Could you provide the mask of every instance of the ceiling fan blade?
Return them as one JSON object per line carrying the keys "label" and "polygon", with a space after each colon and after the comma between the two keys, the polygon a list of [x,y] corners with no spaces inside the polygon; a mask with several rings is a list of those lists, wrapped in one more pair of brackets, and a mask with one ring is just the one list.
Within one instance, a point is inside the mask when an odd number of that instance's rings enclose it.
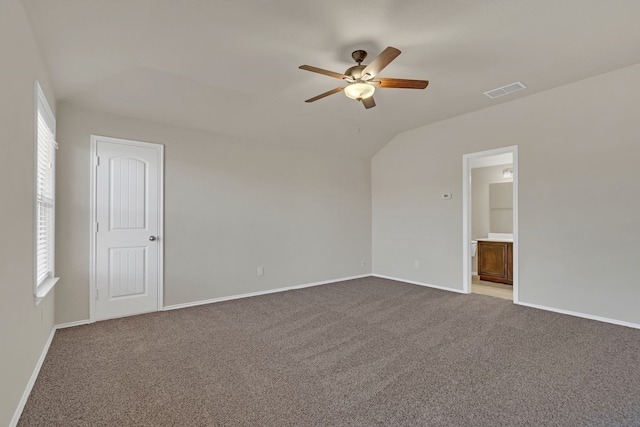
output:
{"label": "ceiling fan blade", "polygon": [[423,89],[427,87],[430,81],[424,80],[412,80],[408,79],[386,78],[378,78],[373,81],[368,82],[377,86],[375,87],[386,88],[402,88],[419,89]]}
{"label": "ceiling fan blade", "polygon": [[305,70],[325,75],[339,79],[345,79],[349,76],[335,72],[307,65],[302,65],[298,68]]}
{"label": "ceiling fan blade", "polygon": [[366,109],[372,108],[376,106],[373,96],[371,96],[369,97],[361,100]]}
{"label": "ceiling fan blade", "polygon": [[307,100],[304,102],[310,103],[328,96],[341,91],[345,88],[343,87],[338,87],[314,97]]}
{"label": "ceiling fan blade", "polygon": [[384,51],[369,64],[362,72],[363,77],[368,74],[369,78],[374,77],[378,74],[391,62],[402,52],[395,48],[391,47],[387,47]]}

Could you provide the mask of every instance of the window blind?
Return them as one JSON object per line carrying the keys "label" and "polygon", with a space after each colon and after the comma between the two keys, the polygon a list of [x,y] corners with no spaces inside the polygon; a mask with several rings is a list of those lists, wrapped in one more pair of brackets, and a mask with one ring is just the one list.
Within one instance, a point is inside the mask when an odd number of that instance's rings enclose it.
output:
{"label": "window blind", "polygon": [[36,239],[35,243],[36,257],[36,289],[48,279],[54,277],[54,244],[55,222],[55,152],[56,144],[54,139],[55,127],[54,118],[38,84],[37,104],[36,147],[36,198],[35,202],[36,212],[35,233]]}

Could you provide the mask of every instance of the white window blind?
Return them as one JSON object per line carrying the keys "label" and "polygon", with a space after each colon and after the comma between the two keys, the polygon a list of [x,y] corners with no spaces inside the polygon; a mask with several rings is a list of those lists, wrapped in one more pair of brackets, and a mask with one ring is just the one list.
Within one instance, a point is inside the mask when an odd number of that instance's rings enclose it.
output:
{"label": "white window blind", "polygon": [[36,81],[36,156],[35,173],[36,187],[35,210],[35,245],[36,259],[35,274],[36,278],[34,294],[38,297],[42,297],[55,283],[54,267],[55,227],[55,150],[57,145],[55,141],[55,119],[44,95],[38,83]]}

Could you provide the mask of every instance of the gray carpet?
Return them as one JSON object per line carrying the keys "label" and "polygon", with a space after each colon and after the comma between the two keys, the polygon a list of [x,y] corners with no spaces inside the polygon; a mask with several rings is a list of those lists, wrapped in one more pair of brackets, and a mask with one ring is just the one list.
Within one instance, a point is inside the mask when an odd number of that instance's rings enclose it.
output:
{"label": "gray carpet", "polygon": [[479,295],[463,295],[376,278],[367,278],[299,290],[96,323],[58,330],[18,426],[327,426],[342,425],[365,426],[640,426],[640,330],[597,322],[519,306],[505,300]]}

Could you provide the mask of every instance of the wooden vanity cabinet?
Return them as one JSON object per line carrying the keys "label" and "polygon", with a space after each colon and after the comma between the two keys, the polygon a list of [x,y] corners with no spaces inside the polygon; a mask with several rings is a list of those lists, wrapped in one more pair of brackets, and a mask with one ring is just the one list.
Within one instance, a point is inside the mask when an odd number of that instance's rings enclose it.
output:
{"label": "wooden vanity cabinet", "polygon": [[511,285],[513,284],[513,242],[487,241],[478,241],[478,273],[480,280],[501,283]]}

